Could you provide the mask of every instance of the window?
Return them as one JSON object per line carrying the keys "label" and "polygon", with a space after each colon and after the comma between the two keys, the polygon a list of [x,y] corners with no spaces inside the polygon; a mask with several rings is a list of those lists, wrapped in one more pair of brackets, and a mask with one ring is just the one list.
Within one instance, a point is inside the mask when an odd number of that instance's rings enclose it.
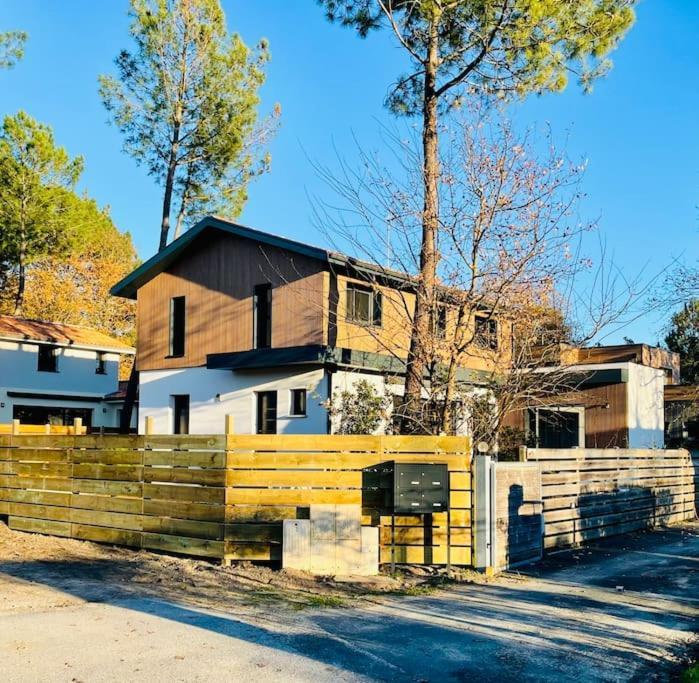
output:
{"label": "window", "polygon": [[254,286],[253,301],[253,323],[254,333],[253,344],[256,349],[271,347],[271,324],[272,302],[272,288],[270,284],[262,284]]}
{"label": "window", "polygon": [[448,310],[446,305],[442,304],[437,304],[433,321],[434,331],[434,335],[438,338],[443,339],[446,337]]}
{"label": "window", "polygon": [[73,425],[75,419],[78,418],[82,419],[83,426],[91,428],[93,411],[92,409],[55,407],[45,406],[33,406],[14,404],[12,413],[13,419],[19,419],[22,423],[36,425],[42,425],[49,424],[63,426],[68,426]]}
{"label": "window", "polygon": [[256,430],[258,434],[277,434],[277,391],[257,392],[257,428]]}
{"label": "window", "polygon": [[573,408],[565,409],[556,408],[546,409],[529,409],[529,416],[528,433],[538,448],[572,448],[585,445],[581,442],[581,422],[582,410]]}
{"label": "window", "polygon": [[474,339],[477,345],[493,350],[498,349],[498,330],[497,321],[490,317],[477,315],[475,318],[475,335]]}
{"label": "window", "polygon": [[381,292],[375,291],[352,284],[347,285],[346,316],[347,320],[357,324],[366,325],[381,326],[382,322],[382,297]]}
{"label": "window", "polygon": [[58,372],[58,351],[57,347],[41,344],[38,348],[38,361],[37,370],[41,372]]}
{"label": "window", "polygon": [[169,349],[169,356],[174,357],[179,357],[184,356],[185,350],[185,296],[171,298],[170,307],[170,326]]}
{"label": "window", "polygon": [[307,415],[307,393],[306,389],[292,389],[290,393],[290,415],[296,417],[302,417]]}
{"label": "window", "polygon": [[96,374],[105,375],[107,374],[106,363],[106,354],[103,352],[97,352],[96,361],[96,368],[95,370]]}
{"label": "window", "polygon": [[173,415],[174,420],[173,425],[173,434],[189,434],[189,423],[190,399],[189,395],[172,395]]}

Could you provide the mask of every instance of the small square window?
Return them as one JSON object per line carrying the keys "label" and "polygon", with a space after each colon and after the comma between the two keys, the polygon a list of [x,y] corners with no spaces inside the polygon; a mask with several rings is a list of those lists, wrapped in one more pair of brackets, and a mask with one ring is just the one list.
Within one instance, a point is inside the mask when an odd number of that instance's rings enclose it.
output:
{"label": "small square window", "polygon": [[353,284],[348,284],[346,292],[346,317],[348,321],[361,325],[368,325],[380,327],[382,324],[382,296],[380,291],[375,291]]}
{"label": "small square window", "polygon": [[58,372],[58,350],[56,347],[44,344],[38,346],[38,361],[37,370],[41,372]]}
{"label": "small square window", "polygon": [[107,374],[106,361],[106,354],[103,352],[98,352],[96,358],[96,367],[95,372],[96,374],[105,375]]}
{"label": "small square window", "polygon": [[291,392],[290,411],[290,415],[297,417],[306,416],[307,412],[307,389],[292,389]]}

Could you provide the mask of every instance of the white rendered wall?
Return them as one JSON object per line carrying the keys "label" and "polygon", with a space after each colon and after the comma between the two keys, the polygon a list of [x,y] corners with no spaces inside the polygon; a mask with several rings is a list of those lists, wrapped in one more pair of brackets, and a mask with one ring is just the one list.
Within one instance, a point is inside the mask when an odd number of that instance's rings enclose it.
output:
{"label": "white rendered wall", "polygon": [[[233,414],[236,434],[256,433],[256,391],[277,391],[277,432],[288,434],[327,434],[327,412],[323,404],[327,399],[327,381],[323,369],[288,371],[255,371],[235,372],[224,370],[209,370],[205,368],[186,368],[173,370],[144,371],[140,373],[139,396],[139,433],[144,433],[145,417],[153,417],[155,433],[168,434],[173,432],[173,416],[172,395],[190,395],[190,418],[189,429],[192,434],[223,434],[226,414]],[[307,417],[290,417],[290,389],[307,389]]]}
{"label": "white rendered wall", "polygon": [[[14,404],[59,407],[93,409],[93,426],[112,426],[113,411],[101,403],[102,396],[118,390],[118,377],[119,355],[109,353],[105,355],[106,374],[95,373],[97,351],[58,347],[58,373],[37,371],[39,345],[27,342],[0,341],[0,423],[9,423],[12,418]],[[87,396],[95,395],[95,403],[51,399],[50,397],[39,399],[30,399],[18,397],[8,397],[7,391]]]}
{"label": "white rendered wall", "polygon": [[665,378],[663,370],[656,369],[628,362],[627,405],[627,421],[629,433],[629,448],[662,448],[664,444],[664,392]]}
{"label": "white rendered wall", "polygon": [[[332,374],[332,388],[333,402],[337,403],[341,394],[345,392],[353,393],[355,385],[360,381],[365,380],[374,388],[378,395],[383,396],[403,395],[403,382],[389,383],[383,375],[358,371],[346,370],[338,370]],[[340,416],[334,416],[332,420],[332,432],[336,432],[339,428],[340,424]],[[381,434],[385,433],[388,426],[387,421],[379,426],[375,432],[377,434]],[[388,408],[390,413],[392,410],[392,398]]]}

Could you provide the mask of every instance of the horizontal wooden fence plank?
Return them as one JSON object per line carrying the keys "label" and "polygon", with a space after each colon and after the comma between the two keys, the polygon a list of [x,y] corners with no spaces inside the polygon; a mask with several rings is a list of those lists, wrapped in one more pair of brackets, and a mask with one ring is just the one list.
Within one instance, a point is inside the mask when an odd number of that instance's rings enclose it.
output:
{"label": "horizontal wooden fence plank", "polygon": [[543,505],[545,522],[545,545],[548,549],[564,547],[694,516],[695,487],[693,483],[693,468],[688,452],[681,450],[597,449],[527,449],[527,460],[537,463],[541,472]]}
{"label": "horizontal wooden fence plank", "polygon": [[380,538],[386,542],[386,527],[374,493],[375,481],[367,470],[388,461],[445,463],[450,471],[451,530],[448,534],[446,513],[434,513],[427,527],[422,517],[418,524],[406,523],[399,531],[400,561],[446,562],[446,539],[451,536],[453,563],[471,563],[471,465],[469,441],[463,437],[282,435],[223,436],[197,435],[54,435],[32,434],[0,438],[0,514],[8,514],[13,528],[96,541],[206,557],[274,561],[281,559],[282,523],[284,519],[308,518],[311,504],[364,505],[362,523],[381,525]]}

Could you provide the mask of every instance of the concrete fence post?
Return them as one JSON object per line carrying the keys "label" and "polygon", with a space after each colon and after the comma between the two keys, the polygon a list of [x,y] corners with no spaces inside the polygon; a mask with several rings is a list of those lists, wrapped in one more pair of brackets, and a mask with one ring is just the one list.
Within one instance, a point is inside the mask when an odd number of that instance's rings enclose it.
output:
{"label": "concrete fence post", "polygon": [[12,434],[15,435],[19,435],[20,433],[20,420],[18,419],[13,419],[12,422]]}
{"label": "concrete fence post", "polygon": [[151,416],[146,416],[144,421],[144,425],[145,435],[152,435],[154,432],[154,418]]}
{"label": "concrete fence post", "polygon": [[527,447],[525,446],[520,446],[518,456],[519,454],[519,461],[522,462],[526,462],[527,460]]}
{"label": "concrete fence post", "polygon": [[493,507],[493,461],[490,456],[482,455],[477,455],[475,459],[473,488],[474,492],[474,521],[473,525],[474,539],[474,567],[489,573],[493,571],[494,561],[494,540],[493,526],[494,522]]}
{"label": "concrete fence post", "polygon": [[44,427],[45,431],[45,434],[50,435],[51,433],[51,427],[50,423],[46,423]]}
{"label": "concrete fence post", "polygon": [[82,433],[82,418],[76,417],[73,422],[73,427],[74,435],[81,435]]}

